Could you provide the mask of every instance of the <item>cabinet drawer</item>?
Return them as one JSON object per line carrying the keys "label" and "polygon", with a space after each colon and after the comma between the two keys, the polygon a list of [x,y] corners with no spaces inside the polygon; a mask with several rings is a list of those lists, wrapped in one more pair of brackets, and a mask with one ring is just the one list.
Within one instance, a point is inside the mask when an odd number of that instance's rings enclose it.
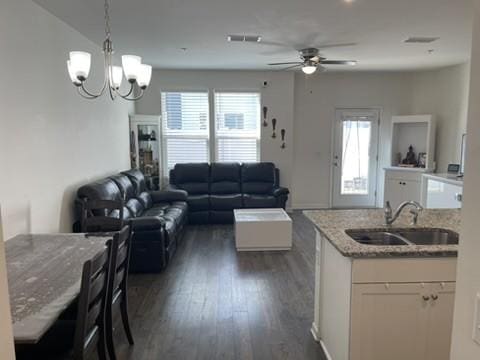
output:
{"label": "cabinet drawer", "polygon": [[420,282],[451,282],[456,281],[456,267],[457,259],[453,257],[447,258],[408,258],[404,259],[400,258],[391,259],[357,259],[353,261],[352,270],[352,283],[397,283]]}
{"label": "cabinet drawer", "polygon": [[420,182],[421,180],[422,173],[420,172],[405,171],[399,170],[386,170],[386,179],[394,179],[410,181],[416,181]]}

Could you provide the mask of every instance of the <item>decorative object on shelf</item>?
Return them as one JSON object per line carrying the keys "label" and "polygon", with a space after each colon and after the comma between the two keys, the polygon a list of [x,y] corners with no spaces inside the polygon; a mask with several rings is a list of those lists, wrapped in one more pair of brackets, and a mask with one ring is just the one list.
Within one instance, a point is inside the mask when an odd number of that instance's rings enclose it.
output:
{"label": "decorative object on shelf", "polygon": [[[113,65],[113,45],[111,37],[109,10],[109,5],[108,0],[105,0],[104,4],[105,30],[105,39],[103,44],[104,62],[104,80],[103,85],[98,93],[94,93],[86,89],[85,84],[90,71],[91,61],[91,53],[80,51],[74,51],[70,52],[70,57],[67,63],[68,72],[72,82],[76,87],[79,94],[86,99],[95,99],[101,96],[108,90],[111,99],[113,100],[118,96],[126,100],[132,101],[140,99],[143,95],[151,80],[152,68],[150,65],[142,64],[141,57],[133,55],[122,55],[122,67]],[[130,84],[130,88],[124,95],[119,91],[122,83],[123,73]],[[135,84],[139,90],[139,94],[135,96],[134,94]]]}
{"label": "decorative object on shelf", "polygon": [[415,167],[417,164],[416,156],[414,150],[413,152],[413,147],[411,144],[408,149],[408,151],[405,158],[403,159],[401,164],[400,165],[400,166],[409,167]]}
{"label": "decorative object on shelf", "polygon": [[268,126],[267,118],[268,108],[265,106],[264,105],[262,110],[263,114],[263,126],[266,127]]}
{"label": "decorative object on shelf", "polygon": [[283,149],[287,148],[286,147],[285,139],[286,131],[285,129],[281,129],[281,135],[282,143],[281,148]]}
{"label": "decorative object on shelf", "polygon": [[277,119],[275,118],[273,118],[271,122],[272,122],[273,133],[272,134],[272,138],[276,138],[276,127]]}
{"label": "decorative object on shelf", "polygon": [[418,160],[417,165],[419,168],[426,168],[426,166],[427,154],[424,152],[419,152],[418,156]]}

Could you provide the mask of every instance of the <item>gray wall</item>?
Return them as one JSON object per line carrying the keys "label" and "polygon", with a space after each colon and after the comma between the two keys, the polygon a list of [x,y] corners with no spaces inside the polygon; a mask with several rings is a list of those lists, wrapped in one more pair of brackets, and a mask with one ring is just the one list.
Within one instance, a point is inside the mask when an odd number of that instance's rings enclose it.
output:
{"label": "gray wall", "polygon": [[[262,160],[276,162],[282,170],[282,183],[291,188],[291,206],[295,208],[325,208],[330,206],[332,126],[334,119],[335,108],[361,108],[372,107],[381,109],[381,118],[379,152],[377,206],[383,203],[384,167],[389,165],[390,151],[391,115],[405,115],[419,113],[433,113],[438,120],[438,139],[436,155],[439,171],[445,171],[448,163],[459,161],[460,139],[465,127],[468,98],[468,65],[464,64],[425,72],[399,72],[323,73],[308,77],[300,73],[261,71],[191,71],[155,70],[151,87],[144,98],[136,106],[137,114],[161,114],[160,97],[161,90],[216,89],[260,89],[264,105],[269,107],[271,116],[277,117],[281,127],[285,126],[287,130],[287,150],[280,151],[278,142],[270,139],[270,130],[262,129]],[[260,86],[265,79],[270,85],[264,89]]]}
{"label": "gray wall", "polygon": [[71,231],[73,196],[78,186],[92,179],[129,167],[128,114],[132,106],[122,101],[111,102],[107,97],[94,101],[87,101],[78,96],[68,77],[66,65],[69,50],[85,50],[95,55],[92,72],[93,87],[98,88],[103,76],[101,49],[83,36],[30,0],[2,0],[0,16],[0,77],[4,85],[0,89],[0,163],[2,167],[0,174],[0,198],[3,214],[3,222],[6,239],[18,233]]}
{"label": "gray wall", "polygon": [[[161,106],[160,95],[161,91],[176,90],[228,90],[253,90],[261,92],[262,104],[269,108],[268,118],[277,117],[277,133],[282,128],[286,129],[286,138],[287,146],[285,150],[280,148],[281,142],[279,136],[275,139],[271,138],[272,129],[262,127],[261,142],[261,161],[273,161],[280,169],[282,186],[292,187],[293,154],[294,84],[294,74],[290,72],[237,71],[191,71],[157,70],[153,72],[152,84],[145,97],[136,104],[136,110],[137,114],[154,115],[161,115]],[[263,88],[263,81],[268,81],[268,86]]]}

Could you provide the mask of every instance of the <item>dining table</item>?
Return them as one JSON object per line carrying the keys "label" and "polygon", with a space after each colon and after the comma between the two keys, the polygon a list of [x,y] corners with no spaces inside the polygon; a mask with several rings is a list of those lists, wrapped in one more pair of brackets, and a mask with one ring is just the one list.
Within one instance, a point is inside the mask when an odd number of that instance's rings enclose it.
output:
{"label": "dining table", "polygon": [[112,237],[104,234],[99,235],[73,234],[32,234],[18,235],[5,242],[5,250],[14,340],[17,344],[36,344],[61,315],[76,299],[80,291],[83,264],[105,248],[107,240]]}

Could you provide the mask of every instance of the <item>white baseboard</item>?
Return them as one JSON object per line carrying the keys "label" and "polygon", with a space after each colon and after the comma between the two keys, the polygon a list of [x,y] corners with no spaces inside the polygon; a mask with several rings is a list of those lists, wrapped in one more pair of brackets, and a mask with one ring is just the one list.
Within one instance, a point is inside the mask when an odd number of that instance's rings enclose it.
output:
{"label": "white baseboard", "polygon": [[327,204],[323,204],[319,203],[315,204],[309,203],[294,203],[296,204],[292,204],[292,209],[295,210],[305,210],[324,209],[328,209],[331,207]]}
{"label": "white baseboard", "polygon": [[333,359],[329,353],[324,342],[321,340],[320,339],[320,344],[325,355],[327,359],[328,360],[333,360]]}
{"label": "white baseboard", "polygon": [[313,321],[310,331],[313,337],[316,342],[320,342],[319,332],[317,327],[315,323]]}
{"label": "white baseboard", "polygon": [[329,353],[327,348],[325,344],[321,338],[320,337],[319,331],[315,323],[312,323],[312,327],[311,327],[310,331],[315,341],[320,343],[320,345],[327,359],[328,360],[333,360],[333,359]]}

